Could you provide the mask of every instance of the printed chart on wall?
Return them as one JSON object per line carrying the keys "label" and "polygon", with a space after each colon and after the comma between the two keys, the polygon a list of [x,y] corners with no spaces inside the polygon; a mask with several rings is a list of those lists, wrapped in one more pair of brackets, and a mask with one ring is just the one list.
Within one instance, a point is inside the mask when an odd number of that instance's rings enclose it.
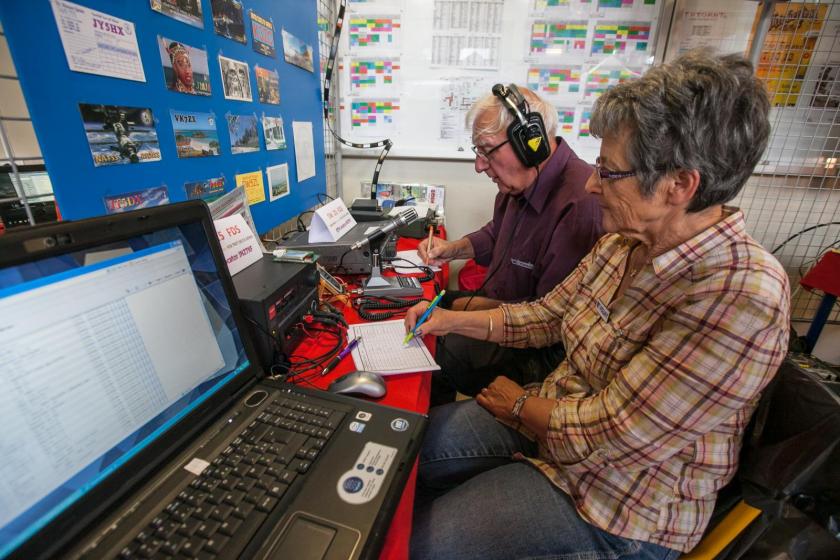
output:
{"label": "printed chart on wall", "polygon": [[343,137],[351,141],[366,142],[389,138],[395,143],[391,153],[401,156],[471,158],[472,137],[465,120],[471,104],[490,92],[494,83],[515,83],[536,90],[556,108],[559,122],[557,132],[585,159],[593,160],[600,144],[589,135],[589,117],[593,103],[609,87],[638,78],[651,64],[662,0],[436,0],[432,2],[411,2],[407,0],[350,0],[341,42],[338,69],[341,82],[339,104]]}

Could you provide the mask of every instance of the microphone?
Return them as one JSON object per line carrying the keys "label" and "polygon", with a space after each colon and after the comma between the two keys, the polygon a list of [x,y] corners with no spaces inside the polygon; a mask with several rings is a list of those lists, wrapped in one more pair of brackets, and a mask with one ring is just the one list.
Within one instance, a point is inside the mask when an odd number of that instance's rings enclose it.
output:
{"label": "microphone", "polygon": [[356,250],[377,240],[384,236],[386,236],[398,228],[413,223],[418,217],[417,211],[414,207],[410,207],[409,209],[401,213],[395,218],[385,225],[364,238],[354,243],[349,250]]}

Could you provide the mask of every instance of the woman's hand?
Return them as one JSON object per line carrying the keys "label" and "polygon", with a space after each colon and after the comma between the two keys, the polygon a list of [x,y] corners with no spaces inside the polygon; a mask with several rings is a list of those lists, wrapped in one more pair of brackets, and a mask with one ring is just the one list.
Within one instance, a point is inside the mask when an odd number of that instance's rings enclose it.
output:
{"label": "woman's hand", "polygon": [[481,390],[481,392],[476,396],[476,400],[479,405],[486,409],[497,418],[510,421],[519,421],[512,414],[512,409],[517,398],[526,392],[522,387],[510,379],[504,376],[499,376],[487,387]]}
{"label": "woman's hand", "polygon": [[[422,324],[419,331],[416,336],[430,335],[441,336],[445,335],[451,332],[454,327],[458,313],[443,309],[437,306]],[[406,333],[413,329],[419,319],[429,306],[431,302],[423,301],[410,308],[407,312],[404,321]]]}

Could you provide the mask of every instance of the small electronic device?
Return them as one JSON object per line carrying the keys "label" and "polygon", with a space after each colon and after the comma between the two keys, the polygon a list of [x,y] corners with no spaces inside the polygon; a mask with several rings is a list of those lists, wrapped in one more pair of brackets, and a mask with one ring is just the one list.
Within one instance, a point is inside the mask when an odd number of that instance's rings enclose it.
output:
{"label": "small electronic device", "polygon": [[382,376],[374,372],[366,371],[353,371],[338,378],[331,383],[329,387],[329,392],[352,395],[360,395],[375,398],[380,398],[384,396],[386,392],[386,386],[385,381]]}
{"label": "small electronic device", "polygon": [[[309,231],[298,232],[280,244],[281,248],[309,251],[316,253],[320,256],[318,262],[328,270],[334,273],[339,272],[343,274],[369,274],[371,270],[371,251],[369,247],[363,246],[353,249],[354,245],[366,239],[366,232],[372,228],[380,228],[392,222],[392,219],[379,222],[368,222],[358,223],[336,242],[308,243]],[[396,254],[396,240],[393,236],[389,236],[381,251],[383,261],[395,258]]]}
{"label": "small electronic device", "polygon": [[243,314],[248,318],[252,337],[255,344],[261,367],[268,369],[278,360],[278,354],[288,357],[305,336],[305,332],[295,327],[304,315],[316,309],[318,304],[318,275],[314,263],[290,263],[273,261],[273,255],[265,255],[261,259],[236,274],[233,280]]}
{"label": "small electronic device", "polygon": [[376,199],[370,199],[360,198],[354,200],[349,210],[352,217],[358,222],[380,221],[387,218]]}
{"label": "small electronic device", "polygon": [[345,286],[340,282],[322,266],[319,264],[316,265],[322,282],[328,291],[336,295],[341,295],[345,293]]}

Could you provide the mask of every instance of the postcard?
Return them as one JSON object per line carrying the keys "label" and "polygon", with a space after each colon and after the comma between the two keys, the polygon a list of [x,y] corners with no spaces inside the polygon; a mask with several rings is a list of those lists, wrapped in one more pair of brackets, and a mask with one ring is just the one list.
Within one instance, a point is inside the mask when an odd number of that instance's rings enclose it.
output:
{"label": "postcard", "polygon": [[94,163],[96,167],[109,165],[161,161],[161,154],[158,138],[154,125],[154,117],[151,109],[124,106],[100,105],[80,103],[79,105],[87,139]]}
{"label": "postcard", "polygon": [[278,150],[286,148],[286,142],[282,117],[276,117],[263,115],[262,121],[266,150]]}
{"label": "postcard", "polygon": [[313,51],[311,46],[306,44],[283,28],[282,35],[285,61],[305,69],[311,72],[313,71]]}
{"label": "postcard", "polygon": [[247,101],[252,101],[252,97],[249,76],[248,65],[244,62],[218,55],[225,98],[230,100]]}
{"label": "postcard", "polygon": [[197,112],[170,110],[171,120],[175,136],[177,153],[179,158],[186,158],[203,157],[220,155],[220,146],[214,114]]}
{"label": "postcard", "polygon": [[259,53],[271,57],[276,57],[274,27],[273,20],[261,17],[252,10],[250,11],[253,45],[253,49]]}
{"label": "postcard", "polygon": [[238,0],[211,0],[211,8],[213,16],[214,27],[216,34],[220,35],[238,42],[245,44],[246,40],[244,20],[244,12],[242,2]]}
{"label": "postcard", "polygon": [[243,188],[249,205],[265,201],[265,194],[262,170],[235,175],[236,186]]}
{"label": "postcard", "polygon": [[150,0],[151,9],[177,20],[199,28],[204,28],[201,0]]}
{"label": "postcard", "polygon": [[262,103],[273,104],[280,104],[279,83],[279,76],[278,72],[255,66],[254,70],[256,77],[259,101]]}
{"label": "postcard", "polygon": [[159,52],[164,72],[165,81],[167,88],[173,91],[197,95],[211,96],[210,78],[207,55],[206,51],[192,47],[181,42],[158,36],[158,42]]}
{"label": "postcard", "polygon": [[201,199],[209,203],[215,201],[224,195],[225,178],[222,176],[201,181],[189,182],[184,184],[185,193],[188,200]]}
{"label": "postcard", "polygon": [[284,164],[268,167],[266,171],[268,179],[270,198],[270,202],[290,194],[290,190],[288,174],[288,164]]}
{"label": "postcard", "polygon": [[169,203],[167,187],[162,185],[138,191],[117,195],[102,197],[108,214],[120,213],[133,210],[153,207]]}
{"label": "postcard", "polygon": [[235,154],[259,151],[260,147],[257,126],[257,119],[255,115],[236,115],[228,114],[227,119],[232,153]]}

